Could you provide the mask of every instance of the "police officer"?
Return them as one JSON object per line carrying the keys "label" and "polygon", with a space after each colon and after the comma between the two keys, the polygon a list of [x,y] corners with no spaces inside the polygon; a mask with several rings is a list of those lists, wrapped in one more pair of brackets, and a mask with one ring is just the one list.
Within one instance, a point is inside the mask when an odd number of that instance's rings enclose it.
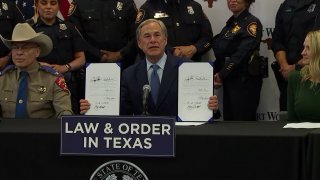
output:
{"label": "police officer", "polygon": [[79,101],[85,92],[81,92],[80,84],[81,80],[80,73],[81,73],[80,69],[82,68],[85,63],[85,56],[84,52],[85,48],[85,42],[81,35],[72,23],[63,21],[56,16],[59,10],[60,0],[36,0],[35,4],[39,14],[39,16],[37,20],[29,19],[28,21],[32,26],[36,32],[43,32],[47,35],[52,38],[53,44],[53,50],[47,55],[38,59],[42,65],[47,65],[51,67],[60,73],[64,74],[64,76],[71,93],[71,97],[72,107],[75,114],[77,114],[79,109]]}
{"label": "police officer", "polygon": [[286,111],[287,103],[287,84],[286,80],[288,76],[288,73],[295,69],[300,69],[306,62],[302,61],[301,53],[303,49],[303,42],[307,33],[312,30],[318,29],[320,26],[320,21],[319,17],[320,9],[320,0],[285,0],[280,6],[276,15],[275,28],[272,35],[273,42],[272,43],[272,48],[275,57],[280,66],[279,69],[275,68],[274,70],[280,92],[280,111]]}
{"label": "police officer", "polygon": [[[5,0],[0,0],[0,33],[3,37],[7,38],[11,37],[12,32],[14,27],[17,23],[22,22],[24,21],[22,13],[20,11],[16,5],[9,1]],[[10,51],[9,50],[1,41],[0,43],[0,70],[4,68],[7,64],[9,60]]]}
{"label": "police officer", "polygon": [[70,10],[70,17],[67,19],[75,24],[89,44],[88,50],[86,53],[87,63],[96,62],[122,62],[122,70],[134,63],[136,54],[135,39],[135,19],[137,11],[134,1],[132,0],[74,0]]}
{"label": "police officer", "polygon": [[213,47],[216,57],[215,70],[216,72],[214,80],[215,85],[223,84],[223,116],[224,120],[256,120],[256,111],[259,104],[261,85],[262,87],[262,78],[259,72],[259,65],[257,66],[256,58],[253,57],[259,49],[262,33],[262,26],[258,18],[252,15],[248,10],[254,0],[227,0],[228,8],[233,14],[226,23],[226,25],[218,35],[214,37]]}
{"label": "police officer", "polygon": [[195,61],[201,61],[202,55],[211,49],[211,43],[213,35],[211,26],[210,22],[205,15],[200,4],[192,0],[147,0],[140,8],[137,16],[136,23],[139,24],[147,19],[157,19],[162,21],[166,26],[168,30],[168,43],[167,48],[172,51],[174,55],[191,59]]}
{"label": "police officer", "polygon": [[0,36],[2,41],[8,48],[12,50],[12,57],[14,65],[7,66],[0,74],[0,106],[2,109],[0,112],[4,118],[45,118],[58,117],[62,115],[72,115],[70,98],[70,94],[65,83],[63,76],[48,66],[41,66],[37,61],[37,57],[44,56],[50,52],[52,48],[52,41],[48,36],[41,33],[37,33],[26,23],[18,23],[14,28],[11,40],[6,39]]}

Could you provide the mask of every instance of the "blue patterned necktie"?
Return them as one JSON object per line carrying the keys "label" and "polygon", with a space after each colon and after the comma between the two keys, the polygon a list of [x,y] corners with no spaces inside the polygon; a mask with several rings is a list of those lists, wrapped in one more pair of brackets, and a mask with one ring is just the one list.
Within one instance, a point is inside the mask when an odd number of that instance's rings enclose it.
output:
{"label": "blue patterned necktie", "polygon": [[27,118],[27,111],[26,106],[27,102],[28,84],[28,79],[27,81],[28,76],[28,72],[24,71],[21,71],[20,74],[20,80],[18,92],[16,103],[16,110],[15,117],[18,118]]}
{"label": "blue patterned necktie", "polygon": [[153,70],[152,74],[151,75],[151,82],[150,80],[151,86],[151,92],[155,105],[157,102],[157,100],[159,92],[160,85],[160,81],[157,71],[160,67],[156,64],[155,64],[151,66]]}

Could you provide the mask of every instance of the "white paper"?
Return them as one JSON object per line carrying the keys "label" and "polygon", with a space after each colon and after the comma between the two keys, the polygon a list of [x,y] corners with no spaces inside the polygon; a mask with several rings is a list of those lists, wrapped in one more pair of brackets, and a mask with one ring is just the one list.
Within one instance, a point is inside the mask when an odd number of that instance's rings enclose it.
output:
{"label": "white paper", "polygon": [[320,128],[320,123],[313,123],[307,122],[304,122],[300,123],[289,123],[282,128],[304,128],[308,129],[315,128]]}
{"label": "white paper", "polygon": [[208,107],[208,103],[209,97],[213,95],[214,90],[213,89],[213,68],[210,63],[206,62],[196,63],[183,63],[179,68],[178,99],[178,117],[183,121],[197,121],[202,122],[210,120],[212,118],[213,112]]}
{"label": "white paper", "polygon": [[119,66],[115,63],[92,63],[87,66],[86,71],[86,85],[85,89],[86,99],[91,103],[90,110],[85,115],[119,115],[120,99],[120,76],[121,70]]}

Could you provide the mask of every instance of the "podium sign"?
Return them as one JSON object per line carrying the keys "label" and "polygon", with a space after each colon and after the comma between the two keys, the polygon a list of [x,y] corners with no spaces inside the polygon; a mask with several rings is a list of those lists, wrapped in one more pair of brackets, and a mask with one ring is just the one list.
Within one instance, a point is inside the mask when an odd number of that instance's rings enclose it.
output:
{"label": "podium sign", "polygon": [[106,156],[141,156],[164,157],[175,157],[175,118],[167,117],[151,117],[139,116],[135,117],[107,116],[63,116],[61,119],[61,146],[60,155],[83,155]]}

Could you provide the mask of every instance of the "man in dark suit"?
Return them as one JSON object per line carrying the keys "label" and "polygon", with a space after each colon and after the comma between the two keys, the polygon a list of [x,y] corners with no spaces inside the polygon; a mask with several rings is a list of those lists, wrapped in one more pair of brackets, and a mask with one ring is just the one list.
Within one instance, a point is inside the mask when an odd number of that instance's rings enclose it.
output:
{"label": "man in dark suit", "polygon": [[[126,69],[122,75],[121,88],[121,92],[120,115],[141,115],[143,112],[143,86],[147,84],[151,84],[151,93],[147,103],[148,111],[150,115],[167,116],[176,116],[178,112],[178,66],[179,62],[188,61],[186,60],[175,56],[165,51],[165,47],[167,44],[167,31],[165,26],[161,21],[153,19],[148,19],[139,25],[136,31],[137,42],[139,47],[145,54],[146,58],[141,60],[136,64]],[[216,96],[211,96],[208,100],[208,108],[214,111],[218,110],[218,101]],[[90,107],[88,100],[80,100],[81,105],[80,109],[82,114],[86,112]]]}

